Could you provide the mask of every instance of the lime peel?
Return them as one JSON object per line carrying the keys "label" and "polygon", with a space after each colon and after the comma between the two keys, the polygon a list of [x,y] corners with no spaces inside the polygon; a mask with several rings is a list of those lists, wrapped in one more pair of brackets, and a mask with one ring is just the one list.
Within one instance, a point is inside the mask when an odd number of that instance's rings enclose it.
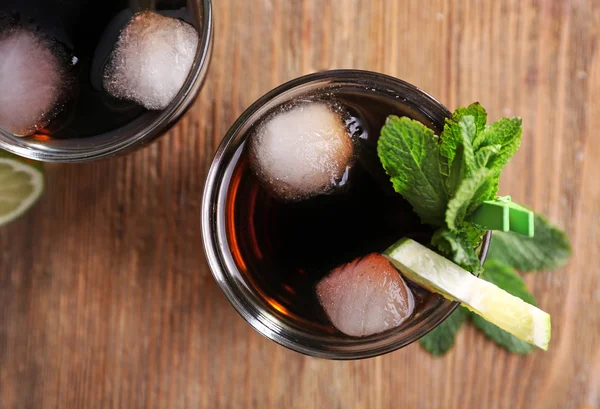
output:
{"label": "lime peel", "polygon": [[[0,167],[4,169],[0,186],[0,226],[12,221],[21,215],[31,207],[42,195],[44,188],[44,175],[40,164],[19,157],[5,152],[0,152]],[[2,211],[3,207],[3,202],[5,211]]]}
{"label": "lime peel", "polygon": [[440,294],[451,301],[458,301],[470,310],[518,338],[547,351],[551,333],[550,315],[512,295],[491,283],[476,277],[456,264],[422,245],[410,239],[401,239],[385,251],[384,255],[409,279],[429,290]]}

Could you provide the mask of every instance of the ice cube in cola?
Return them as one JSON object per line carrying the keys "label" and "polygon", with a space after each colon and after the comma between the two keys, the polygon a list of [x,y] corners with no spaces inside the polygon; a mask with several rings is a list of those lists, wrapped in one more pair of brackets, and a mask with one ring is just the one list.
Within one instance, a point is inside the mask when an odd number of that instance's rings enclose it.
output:
{"label": "ice cube in cola", "polygon": [[61,0],[5,0],[0,6],[0,127],[17,136],[33,138],[42,141],[52,138],[73,138],[93,136],[112,132],[136,120],[149,110],[161,110],[166,108],[180,90],[192,66],[198,45],[198,34],[183,0],[173,10],[171,1],[168,9],[160,8],[161,1],[151,3],[154,10],[140,10],[136,2],[126,0],[65,2]]}
{"label": "ice cube in cola", "polygon": [[315,102],[306,103],[300,102],[275,113],[258,127],[250,141],[250,159],[256,175],[272,194],[284,200],[297,201],[326,192],[342,179],[350,164],[353,150],[352,138],[343,121],[340,113],[327,104]]}
{"label": "ice cube in cola", "polygon": [[339,330],[345,334],[352,336],[369,336],[399,326],[414,312],[414,299],[413,294],[392,264],[381,254],[372,253],[336,268],[316,284],[316,291],[319,301],[331,323]]}

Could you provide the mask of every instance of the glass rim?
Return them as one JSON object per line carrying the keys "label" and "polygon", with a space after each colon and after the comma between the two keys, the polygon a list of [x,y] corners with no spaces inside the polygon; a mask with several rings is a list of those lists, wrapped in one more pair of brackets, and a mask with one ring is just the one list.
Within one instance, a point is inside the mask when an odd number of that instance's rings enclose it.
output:
{"label": "glass rim", "polygon": [[[64,148],[44,148],[44,142],[31,141],[26,138],[20,138],[0,128],[0,149],[20,156],[39,161],[64,163],[85,162],[99,159],[122,152],[138,144],[152,140],[160,135],[182,116],[193,102],[199,91],[207,74],[212,49],[213,27],[212,4],[211,0],[191,0],[201,7],[201,30],[196,55],[189,74],[181,89],[166,109],[157,112],[157,116],[139,130],[129,135],[120,135],[115,142],[96,144],[78,145],[76,149]],[[116,131],[112,131],[101,135],[92,136],[88,138],[94,138],[109,134]]]}
{"label": "glass rim", "polygon": [[[215,154],[208,172],[203,194],[201,213],[201,225],[203,245],[208,265],[217,283],[236,311],[259,333],[269,339],[287,348],[309,356],[339,360],[360,359],[381,355],[401,348],[415,341],[432,330],[444,321],[460,304],[456,302],[445,301],[439,306],[434,308],[430,315],[424,319],[421,331],[395,342],[359,349],[346,350],[342,347],[332,350],[314,341],[309,334],[303,339],[296,334],[290,334],[286,328],[278,325],[275,318],[271,318],[267,312],[254,305],[251,298],[245,296],[232,282],[231,265],[226,259],[221,246],[228,241],[227,236],[219,233],[219,214],[225,210],[219,205],[223,181],[222,173],[233,158],[226,157],[226,153],[239,148],[231,145],[239,135],[240,131],[251,119],[256,112],[278,97],[300,86],[326,80],[355,81],[362,81],[366,78],[384,82],[391,87],[397,86],[402,89],[406,89],[433,104],[447,117],[451,115],[450,111],[442,104],[425,92],[411,84],[387,75],[369,71],[349,69],[318,72],[293,79],[271,90],[259,98],[245,110],[233,124],[224,137]],[[480,259],[482,264],[486,257],[491,235],[489,231],[485,234],[480,251]],[[389,331],[382,333],[383,338]]]}

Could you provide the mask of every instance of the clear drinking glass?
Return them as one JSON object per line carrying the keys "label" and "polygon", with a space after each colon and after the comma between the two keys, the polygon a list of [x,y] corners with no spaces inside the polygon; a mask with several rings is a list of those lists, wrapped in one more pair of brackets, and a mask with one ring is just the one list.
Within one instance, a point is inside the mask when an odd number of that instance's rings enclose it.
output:
{"label": "clear drinking glass", "polygon": [[[368,89],[383,96],[400,100],[430,120],[440,130],[445,119],[451,115],[447,108],[426,93],[412,85],[392,77],[372,72],[355,70],[334,70],[300,77],[278,87],[261,97],[244,112],[233,125],[218,148],[209,172],[204,192],[201,217],[204,246],[208,262],[216,281],[239,314],[264,336],[286,347],[301,353],[317,357],[336,359],[356,359],[377,356],[408,345],[433,329],[458,307],[458,303],[447,301],[440,298],[399,327],[379,334],[358,338],[327,334],[307,330],[266,300],[259,288],[244,276],[232,253],[232,247],[227,232],[228,224],[234,222],[228,216],[226,207],[232,181],[234,166],[243,151],[249,131],[257,121],[273,108],[316,90],[323,92],[344,88],[355,88]],[[482,263],[486,256],[490,237],[489,231],[485,236],[480,252]]]}
{"label": "clear drinking glass", "polygon": [[212,46],[213,29],[211,0],[158,0],[150,2],[142,0],[134,2],[139,9],[174,10],[186,7],[199,34],[199,40],[196,55],[189,74],[181,89],[167,108],[159,111],[148,111],[125,125],[115,130],[94,136],[68,139],[49,138],[42,141],[29,137],[18,137],[7,131],[0,128],[0,148],[18,155],[36,160],[52,162],[84,162],[124,153],[134,150],[152,141],[166,132],[186,111],[194,101],[200,90],[208,70]]}

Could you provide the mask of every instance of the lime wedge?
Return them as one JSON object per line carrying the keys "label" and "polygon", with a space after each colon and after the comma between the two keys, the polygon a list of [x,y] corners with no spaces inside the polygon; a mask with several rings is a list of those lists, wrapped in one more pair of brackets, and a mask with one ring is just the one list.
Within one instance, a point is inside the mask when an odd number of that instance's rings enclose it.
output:
{"label": "lime wedge", "polygon": [[42,194],[44,187],[44,180],[42,164],[10,154],[6,152],[0,151],[0,226],[13,220],[22,214],[31,207]]}
{"label": "lime wedge", "polygon": [[410,280],[433,292],[439,293],[449,300],[459,302],[470,310],[518,338],[547,351],[551,332],[550,315],[536,307],[527,303],[503,290],[491,283],[476,277],[456,264],[422,245],[410,239],[402,239],[385,251],[384,255]]}

